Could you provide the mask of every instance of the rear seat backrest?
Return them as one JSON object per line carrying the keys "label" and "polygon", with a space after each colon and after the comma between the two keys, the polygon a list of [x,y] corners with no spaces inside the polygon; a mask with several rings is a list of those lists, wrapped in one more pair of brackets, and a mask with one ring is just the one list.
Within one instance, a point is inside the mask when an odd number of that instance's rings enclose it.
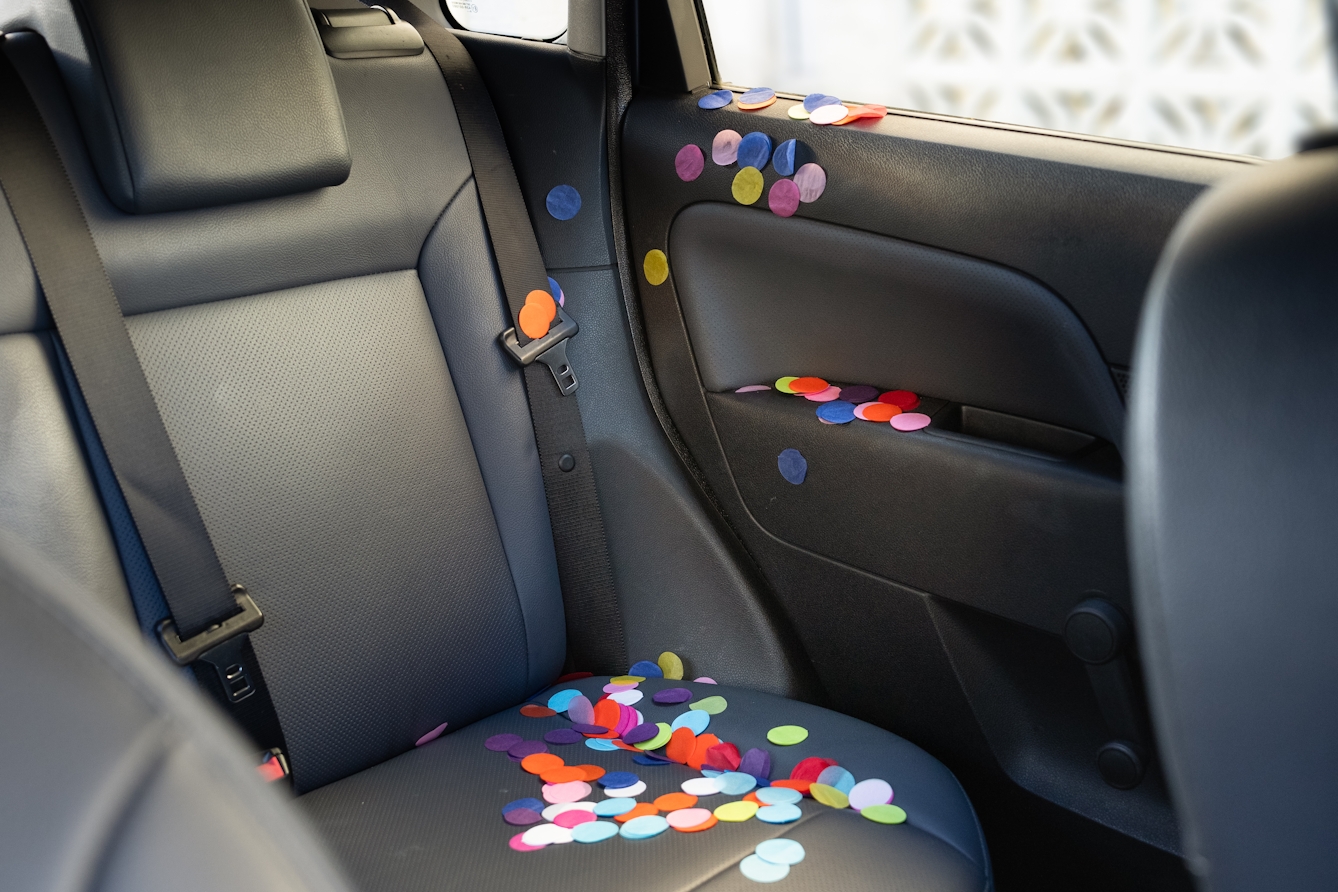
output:
{"label": "rear seat backrest", "polygon": [[[232,193],[226,176],[193,192],[199,205],[168,213],[127,215],[110,200],[84,146],[108,150],[77,124],[117,109],[72,114],[71,103],[99,93],[67,89],[44,40],[34,34],[8,34],[3,47],[28,83],[71,174],[161,412],[229,578],[247,584],[268,618],[253,638],[287,737],[299,792],[392,757],[443,720],[458,727],[517,701],[553,679],[564,657],[563,616],[535,446],[520,378],[495,346],[504,313],[464,149],[446,87],[430,56],[328,61],[343,112],[352,164],[346,183],[253,201],[249,179]],[[51,358],[41,358],[41,381],[11,386],[44,394],[48,410],[38,431],[20,417],[5,418],[5,440],[74,442],[68,420],[53,417]],[[255,32],[245,57],[289,58],[295,40],[318,41],[313,29],[304,34]],[[228,4],[217,0],[190,25],[206,56],[237,51],[210,19]],[[0,316],[26,332],[45,326],[29,292],[8,290]],[[68,29],[50,34],[63,71],[84,69],[105,77]],[[107,542],[87,516],[95,504],[81,469],[69,511],[90,543]],[[15,269],[14,234],[0,224],[0,258],[9,258],[3,276],[31,276],[25,261]],[[107,25],[123,6],[98,2],[99,51],[121,31]],[[265,114],[270,91],[260,91],[231,107],[230,114]],[[185,119],[119,119],[122,128],[186,126]],[[46,509],[28,512],[18,535],[33,542]],[[40,24],[44,18],[26,13],[0,17],[0,28]],[[49,463],[40,473],[55,486],[63,467]],[[9,336],[0,338],[0,359],[16,352]],[[189,134],[166,134],[159,143],[184,145]],[[106,93],[149,89],[125,81]],[[45,550],[68,567],[71,556]],[[303,77],[300,64],[282,78]]]}

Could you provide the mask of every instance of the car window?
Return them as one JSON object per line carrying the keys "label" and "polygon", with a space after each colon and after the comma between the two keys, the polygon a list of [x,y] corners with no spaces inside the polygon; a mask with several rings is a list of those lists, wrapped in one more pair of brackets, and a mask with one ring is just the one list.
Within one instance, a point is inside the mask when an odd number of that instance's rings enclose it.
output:
{"label": "car window", "polygon": [[443,6],[454,25],[468,30],[538,40],[555,40],[567,31],[567,0],[444,0]]}
{"label": "car window", "polygon": [[823,92],[859,102],[1190,148],[1273,158],[1293,153],[1298,136],[1335,121],[1334,68],[1322,0],[703,0],[720,76],[725,83],[769,87],[796,94]]}

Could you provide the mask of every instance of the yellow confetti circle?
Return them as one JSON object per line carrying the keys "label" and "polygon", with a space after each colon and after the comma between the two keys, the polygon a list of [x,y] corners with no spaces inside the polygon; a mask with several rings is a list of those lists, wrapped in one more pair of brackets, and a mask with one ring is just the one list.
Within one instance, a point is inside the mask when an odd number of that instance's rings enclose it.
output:
{"label": "yellow confetti circle", "polygon": [[684,667],[680,658],[675,654],[671,652],[664,652],[659,656],[658,664],[664,674],[664,678],[671,680],[681,680],[684,675]]}
{"label": "yellow confetti circle", "polygon": [[619,685],[632,684],[638,684],[645,681],[645,677],[632,675],[623,675],[610,678],[610,683]]}
{"label": "yellow confetti circle", "polygon": [[734,178],[732,186],[732,194],[735,200],[741,204],[752,205],[761,197],[764,183],[763,176],[757,168],[744,166]]}
{"label": "yellow confetti circle", "polygon": [[715,809],[713,813],[718,820],[726,822],[743,822],[753,818],[760,806],[755,802],[744,800],[739,800],[723,804]]}
{"label": "yellow confetti circle", "polygon": [[646,253],[643,264],[643,272],[648,282],[655,287],[667,281],[669,270],[667,256],[662,250],[654,249]]}
{"label": "yellow confetti circle", "polygon": [[822,804],[833,808],[844,809],[850,807],[847,795],[834,787],[819,783],[812,783],[809,791],[812,798]]}

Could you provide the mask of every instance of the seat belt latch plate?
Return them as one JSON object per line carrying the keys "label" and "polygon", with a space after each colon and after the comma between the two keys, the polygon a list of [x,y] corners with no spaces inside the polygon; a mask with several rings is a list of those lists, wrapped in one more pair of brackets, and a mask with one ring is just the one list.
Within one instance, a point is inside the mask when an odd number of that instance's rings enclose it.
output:
{"label": "seat belt latch plate", "polygon": [[232,591],[239,609],[238,613],[186,640],[181,639],[172,618],[163,619],[158,625],[156,630],[160,641],[176,663],[182,667],[193,663],[210,650],[238,636],[260,628],[264,620],[263,613],[243,586],[234,584]]}
{"label": "seat belt latch plate", "polygon": [[557,321],[543,338],[532,340],[524,345],[520,344],[514,327],[507,330],[500,336],[501,343],[516,362],[523,367],[539,361],[548,366],[562,395],[569,396],[577,390],[579,383],[567,357],[566,342],[579,331],[579,325],[559,306],[557,310]]}

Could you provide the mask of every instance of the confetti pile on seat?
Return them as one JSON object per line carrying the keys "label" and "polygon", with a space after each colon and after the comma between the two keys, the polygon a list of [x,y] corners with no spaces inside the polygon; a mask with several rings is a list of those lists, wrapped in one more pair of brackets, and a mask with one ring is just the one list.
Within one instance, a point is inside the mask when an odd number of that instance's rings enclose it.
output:
{"label": "confetti pile on seat", "polygon": [[[541,703],[525,704],[519,713],[534,718],[566,717],[569,726],[545,729],[542,742],[507,733],[488,737],[483,746],[518,762],[518,771],[535,779],[534,792],[500,806],[502,822],[519,831],[508,839],[511,850],[528,853],[567,843],[595,844],[618,837],[630,843],[650,840],[671,830],[676,833],[731,832],[730,825],[756,821],[784,826],[802,818],[804,797],[819,805],[857,813],[876,824],[904,823],[905,811],[891,804],[894,794],[889,782],[876,778],[859,779],[831,758],[803,757],[785,778],[772,779],[772,754],[763,748],[727,741],[708,731],[712,718],[729,711],[728,699],[719,695],[704,696],[688,686],[662,688],[647,698],[639,686],[649,677],[679,682],[686,674],[682,659],[668,651],[654,661],[640,661],[602,687],[603,695],[595,701],[574,687],[557,691]],[[583,742],[591,750],[628,752],[629,762],[658,771],[674,764],[696,772],[679,783],[680,790],[649,798],[645,781],[635,770],[609,770],[550,752],[547,745],[570,746]],[[738,864],[743,876],[758,883],[782,880],[806,858],[805,848],[795,840],[779,837],[762,841]],[[773,746],[790,746],[809,739],[809,730],[797,725],[779,725],[765,735]],[[799,378],[800,387],[814,392],[819,381]],[[715,683],[701,676],[693,684]],[[645,716],[633,703],[653,711]]]}

